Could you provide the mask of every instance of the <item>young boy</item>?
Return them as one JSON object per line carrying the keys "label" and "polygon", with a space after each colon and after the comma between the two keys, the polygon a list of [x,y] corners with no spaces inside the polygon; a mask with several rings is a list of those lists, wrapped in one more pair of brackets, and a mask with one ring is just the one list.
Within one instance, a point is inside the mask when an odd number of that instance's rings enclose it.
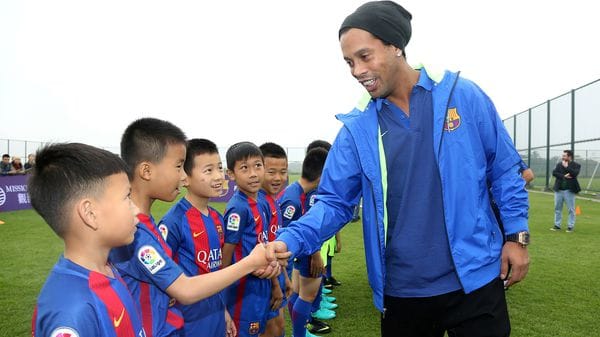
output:
{"label": "young boy", "polygon": [[[318,251],[310,256],[301,256],[296,259],[292,279],[294,292],[290,298],[293,334],[294,337],[313,336],[305,327],[311,315],[311,307],[319,292],[322,279],[323,263],[320,252]],[[327,151],[322,148],[316,148],[308,151],[303,162],[301,178],[296,182],[288,186],[280,200],[283,217],[283,223],[284,227],[292,221],[297,219],[305,213],[310,206],[310,198],[306,195],[316,190],[327,155]]]}
{"label": "young boy", "polygon": [[[280,145],[270,142],[263,144],[259,147],[263,155],[265,172],[262,187],[259,193],[264,196],[268,203],[271,215],[271,221],[268,232],[268,238],[269,242],[275,240],[277,231],[282,225],[282,216],[280,207],[277,197],[285,188],[288,178],[288,162],[285,150]],[[283,310],[287,303],[287,299],[291,293],[291,283],[287,272],[282,272],[278,278],[272,279],[272,287],[271,310],[276,311],[277,316],[267,322],[266,331],[264,335],[270,337],[279,337],[285,335],[285,322]]]}
{"label": "young boy", "polygon": [[37,163],[29,182],[28,188],[32,205],[64,243],[64,252],[50,273],[39,295],[32,323],[32,336],[56,337],[63,336],[111,336],[145,336],[135,302],[116,269],[108,261],[109,250],[113,247],[129,244],[134,240],[136,210],[129,197],[131,191],[125,163],[117,156],[107,151],[82,144],[52,144],[37,151]]}
{"label": "young boy", "polygon": [[[123,135],[121,142],[121,155],[128,166],[132,188],[132,200],[140,209],[138,228],[133,244],[113,250],[111,257],[123,275],[134,297],[140,304],[144,328],[148,337],[161,336],[178,336],[183,325],[183,319],[179,311],[173,305],[172,298],[184,305],[192,304],[216,293],[246,274],[267,266],[264,247],[255,247],[248,259],[230,268],[192,277],[186,276],[174,261],[171,248],[161,235],[150,213],[152,204],[156,199],[171,202],[176,198],[185,175],[183,168],[186,154],[186,137],[180,129],[169,122],[151,118],[142,118],[129,125]],[[271,278],[279,266],[274,261],[259,275]]]}
{"label": "young boy", "polygon": [[[233,145],[227,150],[226,157],[229,178],[236,182],[237,189],[227,205],[225,214],[226,228],[225,243],[223,249],[223,265],[236,265],[257,243],[264,244],[268,243],[268,230],[271,219],[271,214],[267,201],[259,197],[259,193],[264,177],[264,166],[262,153],[255,144],[248,142],[242,142]],[[226,296],[227,307],[236,325],[240,337],[257,336],[265,332],[265,325],[268,320],[275,317],[270,311],[271,290],[272,284],[271,280],[258,278],[253,275],[248,275],[227,289]]]}
{"label": "young boy", "polygon": [[[336,253],[341,251],[341,237],[340,232],[337,232],[335,236],[325,242],[322,247],[321,254],[325,263],[326,269],[326,274],[324,277],[324,287],[330,290],[334,286],[340,286],[341,284],[332,274],[332,266],[333,258]],[[319,147],[323,148],[329,152],[331,145],[329,142],[322,140],[313,140],[308,146],[306,151],[309,152],[311,149]],[[310,195],[311,199],[309,205],[311,207],[314,203],[314,198],[316,195],[316,188]],[[352,221],[353,223],[359,209],[358,204],[355,208],[355,213]],[[326,308],[332,308],[335,306],[326,303],[326,301],[323,303]]]}
{"label": "young boy", "polygon": [[[191,276],[209,273],[221,269],[222,259],[221,249],[224,242],[224,233],[222,215],[208,204],[211,197],[217,197],[221,195],[224,177],[222,164],[216,144],[207,139],[192,139],[187,142],[186,157],[184,165],[184,170],[187,175],[184,184],[187,189],[186,196],[173,206],[163,218],[159,226],[163,237],[172,250],[177,262],[187,276]],[[235,327],[225,307],[221,292],[220,292],[192,305],[178,305],[184,316],[184,336],[226,337],[236,335]]]}

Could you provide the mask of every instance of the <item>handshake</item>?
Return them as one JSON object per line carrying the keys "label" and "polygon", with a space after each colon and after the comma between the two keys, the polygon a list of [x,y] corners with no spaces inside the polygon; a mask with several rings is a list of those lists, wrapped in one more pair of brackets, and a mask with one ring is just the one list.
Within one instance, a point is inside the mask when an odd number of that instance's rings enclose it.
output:
{"label": "handshake", "polygon": [[285,243],[281,241],[274,241],[267,243],[258,243],[247,257],[247,258],[251,263],[254,268],[253,269],[252,275],[261,278],[270,278],[280,275],[282,267],[286,267],[290,256],[291,256],[291,252],[288,251]]}

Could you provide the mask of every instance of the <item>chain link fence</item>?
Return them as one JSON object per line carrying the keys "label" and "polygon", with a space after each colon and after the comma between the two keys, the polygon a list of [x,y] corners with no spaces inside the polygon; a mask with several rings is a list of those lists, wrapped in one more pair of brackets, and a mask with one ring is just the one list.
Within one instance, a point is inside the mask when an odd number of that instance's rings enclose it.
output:
{"label": "chain link fence", "polygon": [[562,152],[568,149],[574,152],[574,160],[582,165],[578,178],[583,191],[590,194],[600,195],[600,79],[599,79],[533,107],[502,121],[503,122],[523,159],[535,173],[536,177],[533,183],[533,188],[551,189],[553,182],[552,171],[557,163],[561,160]]}

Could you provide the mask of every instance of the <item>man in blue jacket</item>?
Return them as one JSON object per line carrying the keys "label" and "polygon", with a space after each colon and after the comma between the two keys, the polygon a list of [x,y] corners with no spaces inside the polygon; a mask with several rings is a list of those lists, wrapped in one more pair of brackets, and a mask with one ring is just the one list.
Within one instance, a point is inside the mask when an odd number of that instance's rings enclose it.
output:
{"label": "man in blue jacket", "polygon": [[[368,274],[375,305],[382,313],[382,336],[443,336],[446,331],[452,336],[509,336],[510,328],[502,279],[508,279],[509,286],[523,279],[528,271],[528,197],[519,170],[520,159],[491,101],[476,84],[449,71],[439,74],[427,68],[412,69],[406,62],[405,47],[411,36],[411,13],[390,0],[365,3],[344,20],[339,31],[341,49],[352,74],[372,96],[366,105],[338,117],[343,125],[329,153],[318,190],[318,201],[307,214],[281,231],[277,240],[270,244],[270,252],[291,251],[293,255],[309,254],[351,220],[353,207],[363,198],[364,240]],[[501,232],[490,205],[489,188],[498,206],[505,229]]]}

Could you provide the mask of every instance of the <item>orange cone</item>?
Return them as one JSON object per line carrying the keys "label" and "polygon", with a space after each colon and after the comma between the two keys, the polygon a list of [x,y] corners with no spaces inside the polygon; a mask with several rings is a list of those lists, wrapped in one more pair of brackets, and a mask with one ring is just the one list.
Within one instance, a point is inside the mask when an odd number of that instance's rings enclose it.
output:
{"label": "orange cone", "polygon": [[575,213],[577,215],[581,215],[581,210],[579,206],[576,206]]}

